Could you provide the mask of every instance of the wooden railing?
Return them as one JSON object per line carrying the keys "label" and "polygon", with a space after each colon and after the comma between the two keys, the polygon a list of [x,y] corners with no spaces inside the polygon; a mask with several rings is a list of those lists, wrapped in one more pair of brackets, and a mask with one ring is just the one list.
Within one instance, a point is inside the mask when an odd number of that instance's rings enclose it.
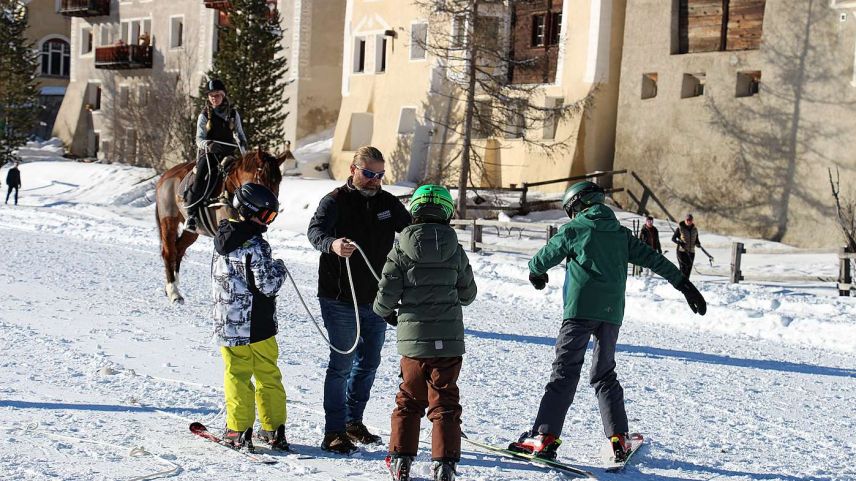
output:
{"label": "wooden railing", "polygon": [[105,16],[110,14],[110,0],[62,0],[60,5],[59,14],[66,16],[75,16],[79,17],[98,16]]}
{"label": "wooden railing", "polygon": [[124,45],[115,45],[117,46],[97,47],[95,50],[95,67],[105,69],[121,69],[152,68],[152,46]]}
{"label": "wooden railing", "polygon": [[840,296],[850,296],[850,292],[854,287],[851,271],[851,261],[856,261],[856,253],[852,253],[845,247],[838,250],[839,272],[837,277],[810,275],[765,275],[744,274],[742,267],[743,256],[747,251],[743,243],[735,242],[732,245],[730,270],[726,272],[720,272],[698,271],[701,275],[727,277],[730,283],[738,283],[742,281],[759,282],[811,282],[836,283]]}

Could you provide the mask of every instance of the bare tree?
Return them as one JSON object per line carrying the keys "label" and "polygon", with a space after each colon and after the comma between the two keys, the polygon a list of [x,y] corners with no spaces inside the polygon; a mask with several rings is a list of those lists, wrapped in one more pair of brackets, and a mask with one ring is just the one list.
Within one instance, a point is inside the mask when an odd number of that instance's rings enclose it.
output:
{"label": "bare tree", "polygon": [[[563,139],[544,139],[537,127],[559,124],[582,112],[589,107],[593,97],[591,92],[584,98],[569,102],[552,102],[546,97],[543,84],[549,82],[547,52],[541,56],[523,58],[515,57],[512,46],[512,19],[515,5],[544,5],[551,19],[552,0],[413,0],[427,16],[429,24],[427,36],[413,41],[437,61],[443,80],[433,85],[425,116],[435,114],[428,120],[442,130],[439,140],[435,137],[433,143],[440,144],[441,158],[434,176],[444,180],[457,168],[458,200],[457,211],[461,218],[466,218],[468,186],[476,187],[472,180],[473,171],[484,173],[487,165],[482,153],[503,148],[497,139],[508,138],[520,139],[528,151],[550,158],[568,151],[573,139],[570,135]],[[515,69],[544,70],[538,81],[527,83],[512,80]],[[561,33],[554,30],[557,50]]]}
{"label": "bare tree", "polygon": [[840,175],[837,166],[835,178],[833,180],[832,169],[828,168],[829,179],[833,197],[835,200],[838,223],[848,243],[849,252],[856,252],[856,199],[850,198],[842,198],[840,194]]}
{"label": "bare tree", "polygon": [[168,69],[153,73],[143,82],[117,88],[115,78],[105,83],[112,90],[106,93],[113,96],[111,118],[114,135],[114,155],[131,164],[151,167],[158,171],[163,171],[175,164],[195,159],[196,154],[195,139],[196,117],[198,110],[194,96],[198,89],[191,79],[193,52],[188,50]]}

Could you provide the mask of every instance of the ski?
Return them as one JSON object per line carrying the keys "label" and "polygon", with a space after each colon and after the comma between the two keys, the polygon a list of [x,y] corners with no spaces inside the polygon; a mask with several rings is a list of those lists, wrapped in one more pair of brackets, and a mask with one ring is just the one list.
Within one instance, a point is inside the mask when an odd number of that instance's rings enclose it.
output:
{"label": "ski", "polygon": [[265,464],[276,464],[277,460],[259,456],[245,450],[236,448],[226,443],[221,439],[212,433],[202,424],[198,422],[194,422],[190,424],[190,430],[193,434],[231,450],[246,457],[254,462]]}
{"label": "ski", "polygon": [[529,454],[516,452],[497,446],[477,441],[464,437],[463,440],[479,448],[507,457],[526,461],[533,465],[545,468],[553,469],[575,478],[586,479],[598,479],[590,472],[568,464],[553,460],[541,458]]}
{"label": "ski", "polygon": [[629,436],[631,447],[631,451],[623,461],[619,462],[615,462],[611,444],[608,449],[604,449],[604,453],[608,452],[605,457],[605,464],[604,469],[608,472],[617,472],[623,470],[626,465],[630,462],[636,452],[641,448],[644,443],[644,438],[642,434],[638,433],[633,433]]}

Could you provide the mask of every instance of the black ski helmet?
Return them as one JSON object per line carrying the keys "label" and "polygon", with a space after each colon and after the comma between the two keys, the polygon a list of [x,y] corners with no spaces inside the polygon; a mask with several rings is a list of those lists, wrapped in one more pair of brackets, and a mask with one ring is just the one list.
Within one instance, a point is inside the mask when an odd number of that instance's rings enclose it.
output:
{"label": "black ski helmet", "polygon": [[222,91],[226,94],[226,87],[223,81],[219,79],[213,79],[208,81],[206,94],[210,93],[214,91]]}
{"label": "black ski helmet", "polygon": [[256,218],[269,225],[277,217],[279,210],[279,202],[276,195],[264,185],[253,183],[245,183],[236,191],[233,200],[233,206],[244,219]]}
{"label": "black ski helmet", "polygon": [[596,204],[605,202],[605,191],[598,185],[589,181],[583,181],[575,184],[568,189],[563,198],[563,208],[569,217],[573,218],[584,209]]}

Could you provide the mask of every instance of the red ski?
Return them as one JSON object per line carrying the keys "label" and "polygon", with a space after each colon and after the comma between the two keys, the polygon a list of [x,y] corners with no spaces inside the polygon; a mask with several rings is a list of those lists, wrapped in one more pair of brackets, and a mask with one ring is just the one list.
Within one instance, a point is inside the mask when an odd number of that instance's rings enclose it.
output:
{"label": "red ski", "polygon": [[248,458],[254,462],[265,464],[276,464],[277,460],[259,456],[245,450],[237,448],[227,443],[220,438],[213,434],[202,424],[198,422],[194,422],[190,424],[190,431],[195,435],[229,449]]}

